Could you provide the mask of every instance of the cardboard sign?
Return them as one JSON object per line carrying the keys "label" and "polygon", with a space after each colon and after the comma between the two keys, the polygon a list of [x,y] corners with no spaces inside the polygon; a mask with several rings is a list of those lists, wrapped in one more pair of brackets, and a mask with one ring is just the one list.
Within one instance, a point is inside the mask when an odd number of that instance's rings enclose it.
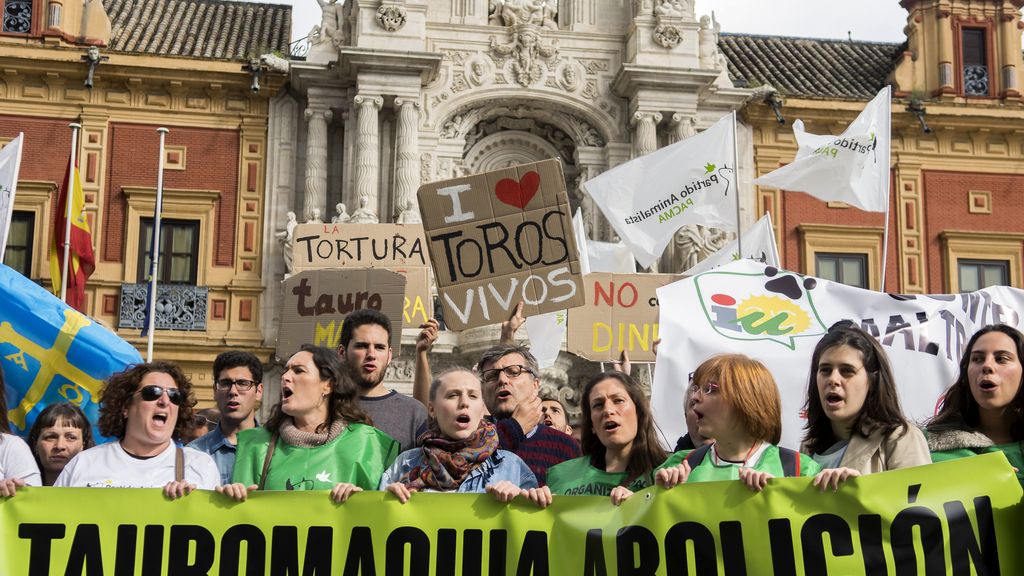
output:
{"label": "cardboard sign", "polygon": [[472,176],[427,184],[420,187],[418,197],[435,278],[448,327],[458,330],[494,324],[505,320],[519,301],[525,302],[524,316],[576,307],[584,303],[578,252],[571,226],[571,216],[560,163],[552,159]]}
{"label": "cardboard sign", "polygon": [[333,348],[339,345],[342,326],[346,316],[357,310],[367,308],[379,310],[392,321],[391,347],[397,351],[402,333],[406,277],[397,272],[383,269],[326,269],[304,271],[293,276],[283,282],[283,303],[280,318],[280,327],[276,351],[278,358],[286,359],[306,343]]}
{"label": "cardboard sign", "polygon": [[352,267],[397,267],[428,266],[423,226],[418,224],[301,224],[295,227],[293,247],[293,269],[296,273],[304,270],[313,269]]}
{"label": "cardboard sign", "polygon": [[346,224],[321,223],[317,224],[300,224],[295,229],[293,247],[293,269],[296,273],[306,270],[355,267],[360,268],[381,268],[396,271],[407,277],[403,320],[406,325],[414,327],[424,323],[433,316],[433,300],[423,227],[419,224]]}
{"label": "cardboard sign", "polygon": [[584,276],[586,304],[569,311],[567,350],[592,361],[611,361],[619,359],[622,349],[627,350],[631,361],[642,362],[654,362],[653,342],[659,338],[659,307],[656,290],[681,278],[671,274],[626,274],[592,273]]}

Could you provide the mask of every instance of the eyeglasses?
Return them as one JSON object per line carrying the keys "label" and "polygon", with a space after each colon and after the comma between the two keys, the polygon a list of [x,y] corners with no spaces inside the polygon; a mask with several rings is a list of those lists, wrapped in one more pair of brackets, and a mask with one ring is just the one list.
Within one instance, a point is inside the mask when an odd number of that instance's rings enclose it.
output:
{"label": "eyeglasses", "polygon": [[508,378],[515,378],[519,376],[524,372],[535,375],[533,371],[529,367],[522,365],[510,365],[505,367],[486,370],[482,374],[482,378],[484,382],[496,382],[499,378],[499,374],[503,372]]}
{"label": "eyeglasses", "polygon": [[149,402],[158,401],[166,391],[168,400],[173,404],[177,406],[181,405],[183,400],[183,396],[180,390],[176,388],[167,388],[157,385],[148,385],[141,388],[138,392],[143,401]]}
{"label": "eyeglasses", "polygon": [[715,382],[708,382],[703,387],[692,383],[692,377],[689,389],[691,395],[700,392],[705,396],[715,395],[719,392],[720,386]]}
{"label": "eyeglasses", "polygon": [[252,380],[242,379],[233,380],[228,378],[216,380],[215,385],[218,390],[225,391],[230,390],[232,386],[236,386],[240,392],[245,392],[250,390],[258,383]]}

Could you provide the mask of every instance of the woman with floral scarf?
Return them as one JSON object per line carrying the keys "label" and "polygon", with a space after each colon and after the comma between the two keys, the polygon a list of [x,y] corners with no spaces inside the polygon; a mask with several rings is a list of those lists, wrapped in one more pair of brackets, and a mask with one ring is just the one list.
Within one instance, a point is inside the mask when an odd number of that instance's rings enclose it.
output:
{"label": "woman with floral scarf", "polygon": [[519,496],[531,497],[538,484],[534,475],[523,461],[513,453],[498,449],[498,437],[494,425],[484,419],[485,410],[479,377],[467,369],[455,368],[442,373],[431,383],[428,407],[430,427],[419,439],[420,447],[403,452],[381,478],[379,489],[390,491],[404,504],[413,492],[425,491],[493,494],[499,501],[507,502]]}

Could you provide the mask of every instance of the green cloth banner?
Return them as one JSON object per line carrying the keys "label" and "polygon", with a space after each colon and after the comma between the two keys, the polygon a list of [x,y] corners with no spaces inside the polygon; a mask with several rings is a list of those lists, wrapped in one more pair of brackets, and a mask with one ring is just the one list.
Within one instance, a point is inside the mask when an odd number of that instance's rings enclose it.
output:
{"label": "green cloth banner", "polygon": [[343,505],[333,505],[325,492],[264,492],[236,504],[214,493],[198,492],[171,503],[155,489],[27,489],[0,503],[0,573],[6,576],[46,574],[178,574],[503,575],[804,574],[1024,574],[1020,483],[1001,453],[853,479],[834,493],[821,494],[804,478],[772,480],[762,494],[754,494],[738,482],[697,483],[667,491],[656,487],[639,492],[617,509],[604,497],[560,497],[545,511],[523,501],[503,506],[487,495],[415,494],[406,506],[384,492],[362,492]]}

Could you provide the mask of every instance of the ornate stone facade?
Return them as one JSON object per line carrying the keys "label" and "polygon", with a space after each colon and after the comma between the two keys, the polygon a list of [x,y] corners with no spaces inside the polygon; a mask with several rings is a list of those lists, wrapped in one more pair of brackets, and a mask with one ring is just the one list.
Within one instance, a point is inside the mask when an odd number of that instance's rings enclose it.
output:
{"label": "ornate stone facade", "polygon": [[[596,239],[610,240],[612,230],[579,191],[579,183],[625,161],[696,132],[743,104],[751,91],[732,87],[713,54],[707,54],[692,0],[646,0],[637,7],[607,0],[573,3],[548,0],[414,0],[401,3],[349,0],[341,10],[332,0],[320,0],[325,13],[307,62],[292,65],[293,95],[279,95],[272,107],[271,137],[290,126],[307,126],[296,134],[298,151],[288,169],[272,158],[273,165],[298,175],[268,190],[280,231],[288,211],[307,215],[315,202],[323,214],[333,214],[338,203],[386,222],[417,222],[416,191],[420,183],[553,157],[561,159],[573,208],[582,205],[588,229]],[[550,393],[566,397],[575,413],[574,385],[595,366],[563,354],[552,374],[560,389]],[[468,364],[478,351],[466,352],[467,341],[486,344],[496,341],[496,334],[457,335],[450,358]],[[279,243],[267,247],[279,275],[284,273]],[[296,110],[317,109],[309,121],[295,117]],[[414,329],[404,336],[410,343]]]}

